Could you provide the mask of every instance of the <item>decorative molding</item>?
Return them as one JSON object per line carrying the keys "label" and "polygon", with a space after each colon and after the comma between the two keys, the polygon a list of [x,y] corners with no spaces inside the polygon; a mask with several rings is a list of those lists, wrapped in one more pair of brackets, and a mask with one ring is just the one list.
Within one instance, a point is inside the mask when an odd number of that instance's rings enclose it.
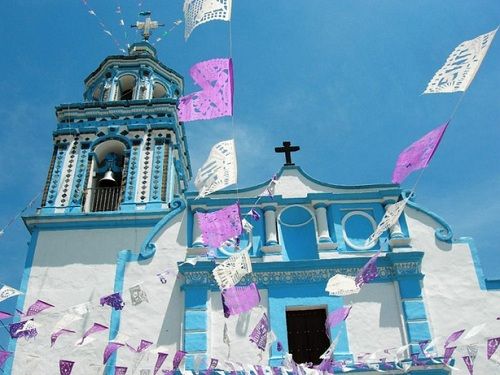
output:
{"label": "decorative molding", "polygon": [[[361,258],[326,259],[311,261],[300,261],[252,263],[253,271],[242,279],[243,284],[254,282],[260,287],[279,284],[315,283],[326,283],[334,274],[341,274],[355,276],[369,259],[368,257],[359,257]],[[421,273],[421,260],[423,256],[422,252],[388,254],[377,262],[378,272],[377,282],[386,282],[396,280],[402,277],[415,277],[419,279],[423,277]],[[216,265],[211,262],[200,261],[194,266],[186,267],[179,262],[179,271],[186,278],[184,287],[205,285],[215,290],[219,288],[211,273]]]}

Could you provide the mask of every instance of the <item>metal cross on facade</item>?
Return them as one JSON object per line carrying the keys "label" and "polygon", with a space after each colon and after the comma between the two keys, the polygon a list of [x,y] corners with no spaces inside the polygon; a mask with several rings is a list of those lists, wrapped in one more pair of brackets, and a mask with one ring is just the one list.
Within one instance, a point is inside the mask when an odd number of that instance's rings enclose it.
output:
{"label": "metal cross on facade", "polygon": [[275,152],[278,153],[285,153],[286,163],[283,165],[287,166],[294,165],[296,164],[292,163],[291,157],[291,153],[294,152],[301,150],[299,146],[291,146],[291,142],[289,141],[284,141],[283,143],[283,147],[275,147]]}
{"label": "metal cross on facade", "polygon": [[135,27],[139,30],[142,30],[142,33],[144,40],[148,40],[151,35],[151,31],[165,25],[163,24],[158,23],[158,21],[153,21],[150,16],[152,12],[146,11],[146,12],[142,12],[138,14],[141,16],[145,16],[146,18],[144,22],[138,21],[137,21],[135,25],[131,25],[131,27]]}

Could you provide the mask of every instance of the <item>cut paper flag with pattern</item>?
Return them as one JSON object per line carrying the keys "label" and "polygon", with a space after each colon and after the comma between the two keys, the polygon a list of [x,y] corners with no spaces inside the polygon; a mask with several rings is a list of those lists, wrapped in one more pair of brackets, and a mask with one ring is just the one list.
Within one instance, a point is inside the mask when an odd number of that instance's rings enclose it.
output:
{"label": "cut paper flag with pattern", "polygon": [[231,185],[237,183],[237,161],[234,140],[230,140],[222,141],[213,146],[207,160],[199,170],[195,179],[195,185],[199,192],[197,199],[198,198],[202,198],[207,195]]}
{"label": "cut paper flag with pattern", "polygon": [[181,363],[187,353],[187,352],[180,350],[178,350],[175,354],[173,360],[173,370],[177,370]]}
{"label": "cut paper flag with pattern", "polygon": [[15,323],[9,324],[9,331],[11,338],[16,339],[23,337],[27,339],[33,338],[38,335],[36,323],[32,320],[23,321]]}
{"label": "cut paper flag with pattern", "polygon": [[450,54],[445,63],[435,74],[429,83],[423,94],[434,93],[451,93],[461,91],[466,91],[476,74],[493,40],[498,28],[490,32],[479,36],[474,39],[465,41],[455,48],[455,50]]}
{"label": "cut paper flag with pattern", "polygon": [[100,298],[100,302],[101,306],[107,305],[111,307],[115,310],[122,310],[125,304],[122,299],[120,293],[113,293],[113,294],[103,297]]}
{"label": "cut paper flag with pattern", "polygon": [[20,291],[7,285],[3,285],[1,289],[0,287],[0,302],[1,302],[9,298],[22,294]]}
{"label": "cut paper flag with pattern", "polygon": [[325,289],[331,296],[343,296],[355,294],[359,293],[360,287],[357,285],[354,277],[340,274],[337,274],[330,278]]}
{"label": "cut paper flag with pattern", "polygon": [[225,290],[221,292],[224,315],[227,319],[231,315],[237,315],[249,311],[260,303],[260,295],[255,283],[252,283],[246,286],[236,286]]}
{"label": "cut paper flag with pattern", "polygon": [[379,254],[380,256],[380,251],[371,257],[367,263],[362,267],[356,276],[355,280],[356,286],[360,287],[365,284],[370,282],[378,276],[378,270],[376,264]]}
{"label": "cut paper flag with pattern", "polygon": [[392,182],[399,184],[410,174],[414,171],[427,167],[437,148],[447,128],[448,123],[440,126],[431,131],[402,151],[398,157],[395,168],[393,169]]}
{"label": "cut paper flag with pattern", "polygon": [[51,347],[53,347],[59,337],[60,336],[64,334],[72,334],[76,332],[71,330],[65,329],[61,329],[51,334]]}
{"label": "cut paper flag with pattern", "polygon": [[109,342],[106,347],[103,354],[103,364],[105,365],[113,353],[117,351],[119,348],[124,346],[124,344],[116,342]]}
{"label": "cut paper flag with pattern", "polygon": [[365,246],[373,245],[376,244],[381,235],[397,223],[400,217],[406,206],[408,199],[404,199],[388,206],[386,210],[382,219],[375,230],[365,242]]}
{"label": "cut paper flag with pattern", "polygon": [[494,355],[497,350],[497,349],[500,344],[500,337],[496,337],[498,338],[491,338],[487,340],[487,359],[489,360]]}
{"label": "cut paper flag with pattern", "polygon": [[108,329],[108,327],[98,323],[94,323],[92,327],[91,327],[86,331],[82,337],[80,343],[79,341],[78,345],[82,345],[84,343],[85,339],[91,335]]}
{"label": "cut paper flag with pattern", "polygon": [[249,337],[250,342],[255,343],[260,350],[265,351],[267,344],[267,337],[269,330],[269,322],[266,314],[264,313],[260,320],[254,328]]}
{"label": "cut paper flag with pattern", "polygon": [[168,355],[167,353],[158,352],[157,357],[157,359],[154,368],[153,375],[156,375],[161,368]]}
{"label": "cut paper flag with pattern", "polygon": [[473,375],[473,361],[470,356],[464,356],[462,358],[467,368],[470,375]]}
{"label": "cut paper flag with pattern", "polygon": [[59,363],[60,375],[70,375],[71,373],[75,362],[74,361],[64,360],[60,360]]}
{"label": "cut paper flag with pattern", "polygon": [[186,122],[198,120],[206,120],[226,116],[232,116],[233,112],[233,67],[231,58],[218,58],[197,63],[191,67],[190,74],[196,84],[202,88],[202,90],[180,97],[178,104],[178,111],[179,121]]}
{"label": "cut paper flag with pattern", "polygon": [[230,21],[231,15],[232,0],[185,0],[184,3],[183,10],[185,18],[185,40],[187,40],[194,29],[198,26],[207,22],[215,20]]}
{"label": "cut paper flag with pattern", "polygon": [[30,306],[27,311],[25,315],[26,316],[33,316],[41,312],[54,306],[48,303],[41,300],[38,300]]}
{"label": "cut paper flag with pattern", "polygon": [[459,339],[465,331],[465,329],[464,329],[453,332],[453,333],[449,335],[444,344],[445,349],[446,348],[450,346],[449,345],[453,343]]}
{"label": "cut paper flag with pattern", "polygon": [[126,375],[128,368],[126,367],[120,366],[116,366],[115,369],[114,375]]}
{"label": "cut paper flag with pattern", "polygon": [[329,314],[328,315],[325,324],[326,332],[328,337],[330,337],[330,330],[331,328],[336,326],[345,320],[348,316],[352,307],[353,306],[344,306],[340,308],[335,310]]}
{"label": "cut paper flag with pattern", "polygon": [[216,267],[212,272],[215,279],[221,290],[227,289],[235,285],[247,274],[252,273],[252,265],[251,260],[247,251],[241,251],[241,252],[233,255]]}
{"label": "cut paper flag with pattern", "polygon": [[143,302],[149,302],[147,294],[142,285],[143,284],[138,284],[129,288],[130,298],[132,306],[136,306],[142,303]]}
{"label": "cut paper flag with pattern", "polygon": [[218,248],[228,240],[240,235],[242,231],[242,227],[239,204],[235,203],[222,209],[208,213],[202,213],[198,212],[195,214],[201,231],[204,243],[213,248]]}
{"label": "cut paper flag with pattern", "polygon": [[444,352],[443,359],[443,363],[448,364],[456,348],[456,346],[452,347],[446,347]]}

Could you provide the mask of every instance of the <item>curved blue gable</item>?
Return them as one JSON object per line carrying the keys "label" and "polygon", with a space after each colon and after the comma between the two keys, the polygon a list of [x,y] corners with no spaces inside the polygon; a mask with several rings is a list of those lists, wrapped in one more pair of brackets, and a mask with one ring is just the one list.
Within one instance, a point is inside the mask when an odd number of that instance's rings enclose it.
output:
{"label": "curved blue gable", "polygon": [[420,206],[414,202],[415,194],[408,190],[404,190],[402,194],[404,198],[409,198],[407,205],[412,208],[418,211],[427,215],[436,221],[436,222],[442,226],[435,229],[435,237],[439,240],[444,242],[451,243],[453,236],[453,232],[451,228],[447,222],[441,217],[435,213],[424,208]]}

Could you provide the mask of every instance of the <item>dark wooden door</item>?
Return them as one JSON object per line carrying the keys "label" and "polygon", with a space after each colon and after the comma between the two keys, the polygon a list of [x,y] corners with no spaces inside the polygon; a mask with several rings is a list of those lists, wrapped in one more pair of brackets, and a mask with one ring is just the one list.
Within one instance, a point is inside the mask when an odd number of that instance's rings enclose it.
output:
{"label": "dark wooden door", "polygon": [[294,361],[298,363],[312,362],[314,364],[318,364],[321,362],[320,355],[324,353],[328,348],[330,343],[325,331],[326,309],[313,309],[309,310],[291,310],[286,312],[288,340],[289,351],[293,356]]}

